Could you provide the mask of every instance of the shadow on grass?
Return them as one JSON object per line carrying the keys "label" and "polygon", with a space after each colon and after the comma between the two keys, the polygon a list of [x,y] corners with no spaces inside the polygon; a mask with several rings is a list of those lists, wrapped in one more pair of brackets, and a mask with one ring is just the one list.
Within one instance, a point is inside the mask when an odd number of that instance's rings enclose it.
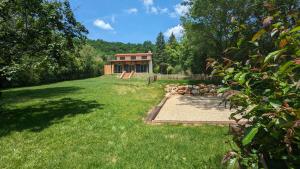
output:
{"label": "shadow on grass", "polygon": [[13,102],[23,98],[28,99],[34,99],[38,98],[39,99],[52,97],[56,96],[63,95],[81,90],[83,88],[77,87],[73,87],[73,86],[71,87],[55,87],[51,88],[33,89],[28,89],[14,90],[2,91],[2,99]]}
{"label": "shadow on grass", "polygon": [[39,132],[53,124],[57,123],[65,117],[71,117],[80,114],[90,113],[94,108],[101,109],[103,106],[103,104],[100,104],[95,101],[85,101],[77,99],[67,98],[57,100],[45,102],[41,104],[32,105],[27,107],[22,108],[8,109],[5,110],[0,113],[0,137],[4,136],[8,134],[13,131],[18,131],[29,130],[33,132]]}

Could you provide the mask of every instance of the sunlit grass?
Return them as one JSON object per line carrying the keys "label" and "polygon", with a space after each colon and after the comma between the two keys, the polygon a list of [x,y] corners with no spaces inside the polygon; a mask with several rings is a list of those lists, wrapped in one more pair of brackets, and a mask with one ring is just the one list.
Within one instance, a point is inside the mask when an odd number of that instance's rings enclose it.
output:
{"label": "sunlit grass", "polygon": [[227,135],[227,127],[209,126],[158,125],[147,125],[142,121],[149,109],[160,101],[164,94],[162,82],[156,82],[148,86],[145,80],[138,79],[128,80],[121,80],[110,76],[98,78],[64,82],[40,86],[12,89],[3,91],[5,111],[1,113],[0,120],[0,168],[77,168],[196,168],[221,168],[220,163],[222,156],[229,148],[225,141],[231,138]]}

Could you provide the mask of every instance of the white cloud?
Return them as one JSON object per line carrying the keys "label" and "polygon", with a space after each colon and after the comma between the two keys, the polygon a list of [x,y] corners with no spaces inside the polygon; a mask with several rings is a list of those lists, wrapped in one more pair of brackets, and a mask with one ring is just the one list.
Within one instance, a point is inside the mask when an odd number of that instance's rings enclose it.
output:
{"label": "white cloud", "polygon": [[146,12],[148,13],[155,14],[159,14],[168,13],[168,8],[161,8],[158,6],[154,5],[154,0],[143,0],[144,5],[146,8]]}
{"label": "white cloud", "polygon": [[159,8],[160,13],[167,13],[168,12],[168,8]]}
{"label": "white cloud", "polygon": [[127,9],[126,12],[130,14],[134,14],[138,13],[138,9],[136,8],[129,8],[131,9]]}
{"label": "white cloud", "polygon": [[147,6],[152,6],[154,4],[153,0],[143,0],[144,5]]}
{"label": "white cloud", "polygon": [[182,16],[186,15],[189,11],[189,9],[190,7],[186,5],[177,4],[176,6],[175,4],[174,10],[175,8],[175,12],[180,16]]}
{"label": "white cloud", "polygon": [[158,8],[157,8],[153,6],[150,8],[150,13],[157,14],[158,14]]}
{"label": "white cloud", "polygon": [[[170,17],[177,17],[184,16],[188,14],[191,7],[188,5],[182,5],[180,2],[178,5],[177,3],[174,7],[174,12],[169,13]],[[184,0],[184,2],[188,2],[190,0]]]}
{"label": "white cloud", "polygon": [[182,25],[177,25],[177,26],[170,28],[164,33],[164,36],[169,37],[170,37],[172,33],[174,34],[176,38],[178,38],[182,37],[184,33],[184,29]]}
{"label": "white cloud", "polygon": [[113,30],[113,28],[109,23],[105,23],[103,20],[97,19],[96,19],[93,24],[99,28],[103,29],[104,30]]}
{"label": "white cloud", "polygon": [[168,8],[163,8],[152,6],[151,7],[148,11],[150,13],[155,14],[159,14],[168,13]]}

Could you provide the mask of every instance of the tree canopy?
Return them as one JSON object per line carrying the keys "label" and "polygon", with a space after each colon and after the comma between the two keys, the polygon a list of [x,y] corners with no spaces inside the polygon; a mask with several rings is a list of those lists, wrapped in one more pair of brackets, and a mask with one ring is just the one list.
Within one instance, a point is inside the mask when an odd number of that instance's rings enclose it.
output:
{"label": "tree canopy", "polygon": [[54,75],[58,77],[72,72],[77,71],[76,65],[76,61],[79,56],[77,51],[80,49],[86,38],[87,30],[83,25],[76,20],[70,6],[69,1],[51,1],[35,0],[31,1],[21,0],[6,1],[0,1],[0,51],[0,74],[1,84],[6,84],[12,81],[25,84],[34,83],[41,81],[47,81],[55,77],[47,78],[46,76]]}

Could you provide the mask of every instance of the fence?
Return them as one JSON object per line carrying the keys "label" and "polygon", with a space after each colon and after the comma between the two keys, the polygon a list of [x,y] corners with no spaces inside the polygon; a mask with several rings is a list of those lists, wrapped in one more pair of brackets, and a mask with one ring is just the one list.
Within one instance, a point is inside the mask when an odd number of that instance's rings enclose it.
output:
{"label": "fence", "polygon": [[189,75],[179,74],[154,74],[156,75],[152,75],[147,78],[147,82],[148,84],[152,83],[157,80],[197,80],[206,81],[210,83],[220,83],[222,79],[223,78],[211,76],[204,74],[193,74]]}
{"label": "fence", "polygon": [[206,81],[206,80],[210,81],[211,80],[215,80],[219,79],[218,77],[214,77],[204,74],[193,74],[189,75],[179,74],[157,74],[157,79],[160,80],[202,80]]}
{"label": "fence", "polygon": [[147,79],[147,84],[149,85],[157,80],[157,75],[151,75],[153,76],[149,76]]}

